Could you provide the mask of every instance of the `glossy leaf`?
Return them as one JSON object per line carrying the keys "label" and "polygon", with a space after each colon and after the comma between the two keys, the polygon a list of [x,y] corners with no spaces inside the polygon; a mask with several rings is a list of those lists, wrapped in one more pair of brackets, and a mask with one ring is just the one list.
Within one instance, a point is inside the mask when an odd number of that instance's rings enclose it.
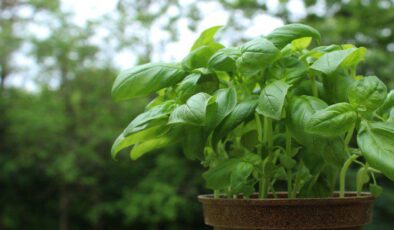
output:
{"label": "glossy leaf", "polygon": [[217,77],[214,73],[207,74],[197,73],[193,73],[188,76],[181,82],[179,84],[177,88],[176,89],[176,94],[180,101],[184,102],[185,101],[193,95],[194,95],[200,92],[204,92],[210,94],[217,90],[219,86],[219,81]]}
{"label": "glossy leaf", "polygon": [[342,50],[335,51],[327,53],[322,56],[316,61],[313,64],[310,68],[323,73],[329,75],[333,73],[340,67],[344,68],[351,67],[356,65],[365,58],[366,49],[362,47],[360,48],[353,48]]}
{"label": "glossy leaf", "polygon": [[123,100],[130,99],[141,96],[145,96],[164,88],[174,85],[183,79],[186,75],[186,73],[180,66],[172,64],[157,63],[150,63],[148,64],[140,65],[122,72],[118,75],[113,85],[112,90],[112,95],[114,99],[118,101]]}
{"label": "glossy leaf", "polygon": [[222,45],[218,43],[209,43],[209,44],[201,46],[195,49],[188,54],[182,61],[182,67],[187,70],[190,71],[198,68],[207,67],[209,59],[210,59],[215,52],[223,48],[223,45]]}
{"label": "glossy leaf", "polygon": [[367,161],[371,166],[379,170],[387,177],[392,180],[394,180],[394,124],[389,122],[374,122],[362,121],[360,129],[357,136],[357,142],[359,147]]}
{"label": "glossy leaf", "polygon": [[267,36],[267,40],[268,38],[274,45],[280,49],[281,49],[294,40],[301,38],[307,37],[311,37],[317,41],[318,42],[320,42],[321,36],[319,32],[315,29],[309,26],[301,24],[290,24],[282,26],[276,29]]}
{"label": "glossy leaf", "polygon": [[384,83],[375,76],[370,76],[362,78],[361,80],[356,81],[351,85],[349,89],[348,96],[350,103],[358,107],[359,111],[372,111],[376,109],[383,104],[387,94],[387,88]]}
{"label": "glossy leaf", "polygon": [[137,143],[156,138],[168,132],[169,128],[168,126],[165,126],[165,122],[163,122],[163,125],[156,125],[152,127],[149,127],[145,129],[127,136],[124,133],[120,134],[113,144],[111,150],[111,154],[113,158],[116,158],[116,156],[121,150],[137,144]]}
{"label": "glossy leaf", "polygon": [[273,119],[280,120],[281,118],[286,97],[290,85],[285,82],[280,80],[276,80],[265,87],[261,92],[258,105],[256,109],[257,112],[265,116]]}
{"label": "glossy leaf", "polygon": [[252,97],[251,99],[245,100],[237,105],[235,107],[231,113],[223,120],[215,130],[212,136],[212,140],[214,147],[219,141],[219,140],[229,133],[232,130],[243,122],[245,122],[249,118],[254,116],[254,112],[257,105],[258,101],[256,97]]}
{"label": "glossy leaf", "polygon": [[263,70],[278,59],[280,55],[280,50],[273,45],[270,41],[264,38],[258,38],[248,42],[241,46],[241,56],[237,60],[236,64],[239,71],[242,75],[247,76],[252,76]]}
{"label": "glossy leaf", "polygon": [[192,51],[200,47],[211,43],[214,41],[214,37],[219,29],[220,29],[224,26],[218,25],[220,26],[214,26],[203,31],[199,37],[194,43],[191,49],[191,51]]}
{"label": "glossy leaf", "polygon": [[139,131],[146,128],[153,121],[159,121],[165,118],[168,118],[171,112],[175,109],[176,105],[175,105],[174,101],[170,100],[171,101],[167,101],[162,104],[153,107],[147,111],[143,113],[142,113],[135,118],[130,123],[127,127],[124,132],[124,135],[127,136],[131,134]]}
{"label": "glossy leaf", "polygon": [[338,103],[327,107],[314,113],[306,123],[306,131],[310,133],[315,134],[326,137],[334,137],[339,136],[343,134],[351,128],[355,123],[357,118],[357,114],[353,106],[348,103]]}
{"label": "glossy leaf", "polygon": [[208,68],[209,68],[216,71],[222,71],[235,72],[236,66],[236,62],[237,58],[241,55],[241,50],[238,48],[224,48],[219,50],[209,59],[208,64]]}
{"label": "glossy leaf", "polygon": [[202,126],[206,124],[206,111],[207,107],[211,100],[211,96],[205,93],[198,93],[187,100],[186,104],[181,105],[176,108],[170,115],[168,123],[170,124],[181,123]]}
{"label": "glossy leaf", "polygon": [[223,88],[225,89],[220,89],[214,93],[215,101],[215,103],[212,103],[207,109],[207,113],[208,125],[209,129],[213,129],[214,128],[227,116],[233,111],[237,103],[237,96],[236,92],[234,88]]}
{"label": "glossy leaf", "polygon": [[390,112],[394,107],[394,90],[392,90],[387,94],[386,98],[381,106],[377,109],[377,113],[382,115],[385,114],[389,114]]}

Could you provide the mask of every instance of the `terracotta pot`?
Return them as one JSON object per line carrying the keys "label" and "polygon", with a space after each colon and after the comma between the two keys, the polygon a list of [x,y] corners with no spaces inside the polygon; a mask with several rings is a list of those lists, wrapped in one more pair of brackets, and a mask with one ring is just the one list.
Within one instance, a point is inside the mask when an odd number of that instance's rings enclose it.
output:
{"label": "terracotta pot", "polygon": [[371,222],[374,198],[368,193],[364,193],[358,198],[355,193],[347,193],[345,198],[339,198],[337,194],[330,198],[310,198],[288,199],[286,193],[279,193],[279,198],[275,199],[270,198],[263,200],[254,198],[248,199],[232,199],[222,198],[214,199],[212,195],[199,195],[199,200],[203,205],[205,224],[213,226],[215,230],[248,230],[252,229],[267,230],[278,230],[282,229],[295,230],[309,230],[313,229],[326,230],[361,230],[363,226]]}

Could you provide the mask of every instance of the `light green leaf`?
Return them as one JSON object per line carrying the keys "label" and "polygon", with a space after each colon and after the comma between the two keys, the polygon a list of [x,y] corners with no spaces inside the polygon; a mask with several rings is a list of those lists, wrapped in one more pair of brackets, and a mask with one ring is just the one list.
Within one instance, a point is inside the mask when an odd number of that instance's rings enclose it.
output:
{"label": "light green leaf", "polygon": [[318,42],[320,42],[321,36],[319,32],[315,29],[309,26],[301,24],[288,24],[283,26],[276,29],[267,36],[267,40],[268,38],[274,45],[280,49],[281,49],[294,40],[301,38],[308,37],[310,37],[314,39]]}
{"label": "light green leaf", "polygon": [[310,44],[312,40],[312,37],[305,37],[297,39],[296,39],[291,42],[291,46],[293,51],[301,51],[307,48]]}
{"label": "light green leaf", "polygon": [[241,55],[241,51],[239,48],[235,47],[236,48],[224,48],[219,50],[209,59],[208,64],[208,68],[209,68],[216,71],[220,71],[235,72],[236,66],[236,62],[237,58]]}
{"label": "light green leaf", "polygon": [[168,124],[182,123],[194,125],[199,126],[204,126],[206,123],[206,111],[207,107],[211,100],[211,96],[205,93],[198,93],[187,100],[186,104],[181,105],[176,108],[171,114],[169,119]]}
{"label": "light green leaf", "polygon": [[238,69],[242,75],[247,76],[252,76],[263,70],[278,59],[280,55],[280,50],[273,45],[270,41],[264,38],[257,38],[241,46],[241,56],[237,60],[236,64]]}
{"label": "light green leaf", "polygon": [[170,113],[174,110],[176,106],[174,101],[170,100],[158,105],[151,108],[147,111],[143,113],[142,113],[135,118],[131,122],[124,131],[124,135],[127,136],[131,134],[139,131],[145,129],[148,125],[151,126],[153,121],[159,121],[169,117]]}
{"label": "light green leaf", "polygon": [[132,134],[128,136],[125,136],[124,133],[120,134],[118,138],[115,141],[112,146],[111,151],[112,158],[116,159],[116,156],[121,150],[131,146],[137,143],[155,138],[168,132],[169,128],[169,127],[165,125],[164,121],[162,125],[157,125],[153,126]]}
{"label": "light green leaf", "polygon": [[210,59],[215,52],[225,47],[218,43],[209,43],[209,44],[201,46],[195,49],[188,54],[182,61],[182,67],[187,70],[190,71],[198,68],[207,67],[209,59]]}
{"label": "light green leaf", "polygon": [[325,108],[314,113],[306,123],[306,131],[310,133],[315,134],[326,137],[334,137],[339,136],[343,134],[351,128],[355,123],[357,118],[357,114],[353,106],[348,103],[338,103],[329,106]]}
{"label": "light green leaf", "polygon": [[276,80],[265,87],[261,92],[258,105],[256,109],[257,112],[265,116],[273,119],[280,120],[281,118],[285,101],[288,90],[291,86],[285,82],[281,80]]}
{"label": "light green leaf", "polygon": [[156,150],[176,145],[181,141],[181,137],[179,135],[178,136],[176,131],[172,130],[166,133],[166,134],[153,139],[148,140],[139,143],[134,146],[131,151],[130,154],[131,159],[135,160],[139,158],[145,154],[150,152]]}
{"label": "light green leaf", "polygon": [[112,95],[114,99],[118,101],[123,100],[130,99],[141,96],[145,96],[157,91],[163,88],[168,87],[174,85],[183,79],[186,75],[186,73],[180,66],[172,64],[154,63],[150,63],[148,64],[140,65],[122,72],[118,75],[113,85],[112,90]]}
{"label": "light green leaf", "polygon": [[329,75],[335,72],[339,67],[344,68],[353,67],[357,65],[360,61],[364,60],[366,51],[366,49],[362,47],[360,48],[353,48],[342,50],[334,51],[327,53],[323,55],[316,61],[313,64],[310,68],[323,73]]}
{"label": "light green leaf", "polygon": [[357,142],[359,147],[367,161],[372,167],[377,169],[381,171],[385,176],[394,181],[394,124],[389,122],[374,122],[362,121],[357,137]]}
{"label": "light green leaf", "polygon": [[369,187],[371,194],[376,198],[380,196],[383,190],[382,187],[378,186],[380,185],[374,184],[370,184]]}
{"label": "light green leaf", "polygon": [[215,26],[207,29],[203,31],[199,37],[194,43],[191,49],[191,51],[192,51],[200,47],[208,44],[213,42],[214,41],[214,37],[219,29],[220,29],[224,26],[218,25],[220,26]]}
{"label": "light green leaf", "polygon": [[363,78],[360,80],[354,82],[350,87],[348,93],[349,102],[353,105],[357,106],[360,111],[372,111],[376,109],[383,104],[387,94],[387,88],[385,84],[375,76],[369,76]]}

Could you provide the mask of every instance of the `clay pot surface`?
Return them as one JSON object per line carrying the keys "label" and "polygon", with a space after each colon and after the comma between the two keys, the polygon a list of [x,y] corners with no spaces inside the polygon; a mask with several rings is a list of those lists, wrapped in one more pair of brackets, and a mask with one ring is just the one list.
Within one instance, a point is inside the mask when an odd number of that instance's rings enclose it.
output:
{"label": "clay pot surface", "polygon": [[263,199],[252,198],[248,199],[239,198],[235,199],[221,198],[216,199],[211,195],[200,195],[198,198],[203,206],[205,225],[213,226],[215,230],[249,230],[253,229],[266,230],[309,230],[313,229],[318,230],[361,230],[363,226],[371,222],[374,198],[370,193],[363,193],[360,197],[353,193],[346,193],[346,198],[339,198],[337,194],[329,198],[307,198],[287,199],[287,193],[278,193],[278,198],[274,199],[271,198]]}

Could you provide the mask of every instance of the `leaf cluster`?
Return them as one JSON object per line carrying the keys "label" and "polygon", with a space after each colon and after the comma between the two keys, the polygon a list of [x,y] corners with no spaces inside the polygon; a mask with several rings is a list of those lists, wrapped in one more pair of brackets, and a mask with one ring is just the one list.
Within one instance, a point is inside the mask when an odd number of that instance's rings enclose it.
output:
{"label": "leaf cluster", "polygon": [[[134,119],[115,141],[112,150],[113,158],[123,149],[131,147],[131,158],[136,159],[149,152],[172,147],[182,148],[186,158],[200,160],[207,170],[204,176],[207,187],[219,194],[225,194],[229,197],[240,195],[249,196],[258,189],[260,198],[265,198],[269,191],[275,196],[278,185],[287,184],[288,197],[319,197],[332,195],[340,175],[341,196],[344,191],[344,175],[352,162],[361,166],[356,183],[357,192],[361,192],[364,184],[370,183],[371,191],[377,195],[380,188],[375,181],[375,173],[382,174],[394,181],[394,91],[387,92],[387,86],[375,76],[361,76],[356,74],[357,65],[365,59],[366,49],[349,44],[320,46],[321,35],[315,28],[301,24],[289,24],[276,29],[265,37],[259,37],[236,47],[226,47],[213,39],[221,26],[206,29],[195,42],[187,56],[180,63],[150,63],[134,67],[119,74],[112,88],[112,95],[117,100],[125,100],[157,93],[155,97],[142,113]],[[351,142],[355,135],[357,144]]]}

